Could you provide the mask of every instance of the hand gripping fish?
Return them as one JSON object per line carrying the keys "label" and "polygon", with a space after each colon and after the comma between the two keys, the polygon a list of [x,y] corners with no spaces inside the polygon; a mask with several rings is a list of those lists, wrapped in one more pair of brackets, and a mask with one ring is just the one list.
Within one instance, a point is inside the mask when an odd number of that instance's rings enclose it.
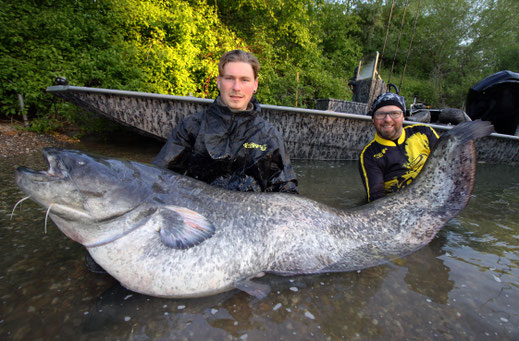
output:
{"label": "hand gripping fish", "polygon": [[48,171],[37,171],[22,167],[17,168],[15,179],[18,186],[34,201],[48,209],[48,215],[65,235],[86,247],[95,261],[124,286],[133,291],[153,296],[178,298],[207,296],[237,288],[260,298],[268,294],[268,286],[250,280],[261,274],[296,275],[348,271],[371,267],[411,253],[428,244],[438,231],[468,203],[474,184],[476,163],[473,139],[488,135],[494,130],[488,122],[476,121],[461,124],[448,131],[440,138],[422,171],[410,186],[395,194],[350,210],[342,211],[301,196],[279,193],[247,193],[224,190],[152,165],[91,155],[79,151],[48,148],[42,151],[49,164]]}

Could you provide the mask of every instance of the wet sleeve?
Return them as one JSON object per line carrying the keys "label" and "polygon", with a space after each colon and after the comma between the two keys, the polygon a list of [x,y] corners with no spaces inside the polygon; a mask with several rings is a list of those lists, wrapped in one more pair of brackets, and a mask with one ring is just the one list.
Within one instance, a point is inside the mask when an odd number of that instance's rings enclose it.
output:
{"label": "wet sleeve", "polygon": [[192,116],[189,116],[180,122],[172,131],[167,141],[157,155],[153,158],[152,163],[153,164],[163,168],[167,168],[180,173],[184,173],[187,167],[186,160],[187,160],[186,155],[190,152],[199,129],[199,121]]}
{"label": "wet sleeve", "polygon": [[292,167],[289,156],[286,152],[284,142],[279,132],[276,132],[275,137],[275,143],[277,143],[277,149],[274,153],[271,165],[271,176],[267,184],[266,192],[282,192],[286,193],[299,194],[298,189],[296,175]]}
{"label": "wet sleeve", "polygon": [[290,164],[285,165],[284,169],[280,172],[279,176],[274,179],[271,186],[274,191],[295,194],[299,194],[296,176]]}
{"label": "wet sleeve", "polygon": [[366,155],[364,150],[359,159],[359,169],[361,178],[365,189],[367,194],[367,198],[369,202],[373,201],[386,195],[385,191],[383,171],[382,170],[375,161],[370,155]]}
{"label": "wet sleeve", "polygon": [[435,130],[431,127],[426,127],[428,128],[428,132],[427,134],[429,141],[429,145],[431,151],[432,149],[438,140],[439,138],[439,136]]}

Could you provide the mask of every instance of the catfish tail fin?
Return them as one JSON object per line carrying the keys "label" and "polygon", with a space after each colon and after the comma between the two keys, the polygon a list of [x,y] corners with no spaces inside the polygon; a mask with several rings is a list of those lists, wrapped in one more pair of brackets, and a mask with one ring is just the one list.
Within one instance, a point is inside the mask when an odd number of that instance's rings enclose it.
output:
{"label": "catfish tail fin", "polygon": [[460,142],[466,142],[469,140],[473,140],[489,135],[495,131],[493,126],[490,122],[486,121],[477,120],[475,121],[464,122],[457,125],[443,135],[444,136],[451,136],[456,137],[462,141]]}

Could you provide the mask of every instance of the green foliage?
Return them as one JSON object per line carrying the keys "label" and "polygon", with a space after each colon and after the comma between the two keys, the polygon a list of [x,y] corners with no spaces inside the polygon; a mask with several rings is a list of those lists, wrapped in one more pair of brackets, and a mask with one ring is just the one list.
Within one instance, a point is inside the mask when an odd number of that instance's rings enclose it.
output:
{"label": "green foliage", "polygon": [[[420,10],[417,1],[396,0],[391,13],[392,1],[370,0],[354,0],[354,11],[361,19],[363,45],[366,53],[384,50],[381,73],[387,76],[393,68],[392,82],[398,85],[405,67],[404,80],[400,87],[403,93],[416,93],[432,105],[438,107],[462,107],[469,88],[488,75],[504,69],[519,71],[517,60],[517,44],[510,44],[519,40],[518,19],[519,3],[515,0],[421,0]],[[419,14],[415,31],[414,23],[417,12]],[[406,56],[411,45],[409,60]]]}
{"label": "green foliage", "polygon": [[41,134],[47,134],[51,132],[56,130],[61,127],[61,123],[55,119],[54,118],[44,117],[37,117],[32,120],[30,127],[27,130]]}
{"label": "green foliage", "polygon": [[[511,45],[500,47],[497,54],[496,61],[496,65],[499,70],[512,70],[519,73],[519,44],[514,44],[516,45]],[[514,40],[519,42],[519,36]]]}
{"label": "green foliage", "polygon": [[[240,40],[219,23],[213,12],[213,8],[202,1],[193,1],[192,5],[186,1],[92,0],[20,1],[16,2],[1,0],[0,23],[0,113],[4,115],[19,114],[18,94],[24,95],[26,111],[31,119],[36,118],[33,131],[45,131],[45,118],[50,116],[53,99],[44,92],[57,76],[66,77],[71,85],[123,89],[181,95],[191,94],[202,97],[214,97],[217,92],[214,79],[217,75],[217,63],[222,52],[240,45]],[[76,112],[65,105],[56,117],[48,120],[48,129],[54,129],[59,126],[52,121],[73,120]]]}
{"label": "green foliage", "polygon": [[384,79],[401,86],[401,91],[411,102],[413,97],[436,107],[447,106],[462,107],[467,90],[484,77],[503,69],[519,72],[519,46],[512,43],[519,41],[519,3],[515,0],[422,0],[418,9],[418,1],[396,0],[372,0],[333,1],[329,0],[75,0],[24,0],[16,1],[0,0],[0,116],[20,114],[17,94],[23,94],[26,113],[32,121],[32,130],[42,132],[61,128],[71,123],[81,125],[86,133],[111,128],[107,123],[80,112],[73,106],[46,95],[45,90],[57,76],[65,77],[74,85],[215,98],[218,93],[215,80],[218,74],[218,60],[224,51],[236,48],[252,51],[261,62],[258,98],[262,103],[313,108],[317,98],[351,99],[352,95],[347,85],[360,58],[375,51],[384,52],[380,70]]}
{"label": "green foliage", "polygon": [[325,1],[299,0],[219,0],[217,3],[219,16],[223,22],[247,42],[247,46],[259,57],[262,67],[258,97],[261,102],[265,103],[289,106],[302,106],[314,108],[316,99],[329,97],[347,99],[351,97],[351,93],[347,86],[348,80],[351,76],[361,54],[361,48],[354,36],[359,29],[356,16],[348,15],[345,4]]}
{"label": "green foliage", "polygon": [[215,97],[217,90],[214,81],[218,73],[217,64],[220,56],[227,50],[240,46],[240,40],[236,38],[232,32],[220,24],[214,12],[214,8],[201,1],[145,1],[125,0],[124,5],[112,10],[118,19],[118,31],[123,32],[123,38],[128,48],[135,52],[137,65],[143,74],[143,79],[147,91],[159,93],[205,97]]}
{"label": "green foliage", "polygon": [[17,94],[23,94],[28,116],[35,118],[33,131],[45,131],[60,126],[53,121],[61,119],[56,116],[44,123],[51,110],[52,100],[44,92],[57,76],[64,76],[76,85],[99,85],[120,87],[130,82],[138,71],[132,63],[117,56],[121,44],[113,39],[110,27],[102,24],[103,14],[108,9],[105,2],[83,1],[22,1],[18,2],[2,1],[2,10],[0,20],[0,109],[3,114],[16,114],[19,109]]}

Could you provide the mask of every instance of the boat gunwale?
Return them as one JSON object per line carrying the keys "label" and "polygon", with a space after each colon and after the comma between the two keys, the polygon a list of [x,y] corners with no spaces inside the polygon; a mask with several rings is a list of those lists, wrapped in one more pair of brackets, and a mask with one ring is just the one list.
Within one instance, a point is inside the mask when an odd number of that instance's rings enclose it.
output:
{"label": "boat gunwale", "polygon": [[[96,88],[66,85],[49,86],[46,91],[50,93],[84,92],[140,98],[147,98],[167,100],[172,100],[205,104],[213,103],[214,99],[207,99],[190,96],[181,96],[142,92],[135,91],[100,88]],[[331,111],[312,109],[281,106],[265,104],[261,104],[262,109],[281,111],[287,111],[317,115],[362,120],[371,120],[371,116],[351,113],[343,113]],[[404,125],[424,124],[439,130],[451,130],[454,126],[418,122],[405,120]],[[507,135],[505,134],[493,133],[489,136],[519,141],[519,136]]]}

